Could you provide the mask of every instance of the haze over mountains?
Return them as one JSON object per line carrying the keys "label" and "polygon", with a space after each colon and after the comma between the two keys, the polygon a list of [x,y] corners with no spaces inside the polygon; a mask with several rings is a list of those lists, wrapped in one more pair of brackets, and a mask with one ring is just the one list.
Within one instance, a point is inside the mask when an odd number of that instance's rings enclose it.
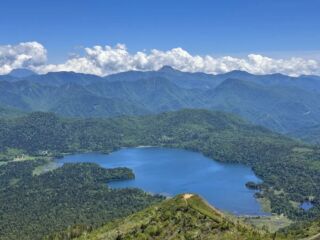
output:
{"label": "haze over mountains", "polygon": [[7,75],[0,76],[0,112],[1,116],[15,115],[21,111],[51,111],[63,116],[82,117],[107,117],[123,115],[137,115],[176,110],[184,108],[199,108],[232,112],[256,124],[262,125],[276,131],[284,133],[295,132],[302,128],[311,127],[320,123],[320,76],[310,76],[290,77],[282,74],[256,75],[241,71],[233,71],[228,73],[216,75],[201,73],[191,73],[178,71],[168,66],[165,66],[157,71],[149,71],[145,72],[135,71],[124,72],[104,77],[93,75],[70,72],[53,72],[42,75],[38,75],[30,71],[18,69]]}

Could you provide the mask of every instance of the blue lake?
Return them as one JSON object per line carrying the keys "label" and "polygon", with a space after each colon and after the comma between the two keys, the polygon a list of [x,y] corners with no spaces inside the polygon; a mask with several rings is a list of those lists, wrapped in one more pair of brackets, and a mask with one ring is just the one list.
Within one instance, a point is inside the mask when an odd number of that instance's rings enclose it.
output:
{"label": "blue lake", "polygon": [[85,162],[91,162],[96,163],[105,168],[126,167],[131,168],[135,174],[135,179],[133,180],[114,182],[108,184],[112,188],[135,187],[140,188],[148,192],[162,194],[168,196],[173,196],[180,193],[196,193],[202,196],[210,203],[219,209],[239,215],[268,215],[262,211],[262,208],[254,197],[255,190],[250,190],[245,187],[245,183],[249,181],[257,182],[261,181],[248,166],[237,164],[230,164],[220,163],[195,152],[185,150],[154,147],[149,147],[145,148],[125,148],[107,155],[106,154],[92,153],[70,155],[56,161],[60,165],[64,163]]}
{"label": "blue lake", "polygon": [[312,207],[313,209],[313,204],[309,201],[305,201],[300,205],[300,209],[301,208],[305,211],[307,211],[311,209]]}

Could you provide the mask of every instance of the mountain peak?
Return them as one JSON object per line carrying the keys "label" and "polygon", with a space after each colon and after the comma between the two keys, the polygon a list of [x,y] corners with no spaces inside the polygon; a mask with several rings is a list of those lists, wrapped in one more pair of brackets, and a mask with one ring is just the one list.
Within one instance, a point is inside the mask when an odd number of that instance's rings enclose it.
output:
{"label": "mountain peak", "polygon": [[160,72],[175,72],[179,70],[177,70],[172,67],[168,65],[165,65],[158,70]]}
{"label": "mountain peak", "polygon": [[225,73],[225,75],[229,75],[235,77],[247,76],[251,75],[253,75],[248,72],[241,70],[232,70],[232,71]]}
{"label": "mountain peak", "polygon": [[36,75],[36,73],[28,69],[23,68],[19,68],[17,69],[13,69],[9,74],[10,76],[20,78],[28,77],[32,75]]}
{"label": "mountain peak", "polygon": [[[255,230],[250,226],[238,221],[234,218],[228,217],[210,205],[198,195],[190,194],[183,194],[164,201],[157,205],[141,211],[121,220],[108,223],[100,228],[89,233],[86,233],[79,237],[78,240],[105,239],[174,239],[184,239],[192,237],[192,239],[238,239],[236,240],[253,239],[259,240],[266,239],[271,239],[271,236]],[[226,229],[224,226],[228,226]]]}

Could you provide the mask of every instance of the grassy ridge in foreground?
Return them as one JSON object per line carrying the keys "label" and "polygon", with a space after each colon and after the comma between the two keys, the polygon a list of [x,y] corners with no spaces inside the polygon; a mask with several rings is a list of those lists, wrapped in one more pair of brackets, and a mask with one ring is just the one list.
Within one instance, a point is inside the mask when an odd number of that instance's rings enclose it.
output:
{"label": "grassy ridge in foreground", "polygon": [[98,229],[90,233],[85,233],[77,240],[109,240],[132,239],[137,239],[141,240],[148,239],[190,239],[231,240],[256,240],[263,239],[265,240],[272,239],[271,235],[257,230],[235,219],[227,217],[209,205],[198,196],[190,194],[184,194],[163,202],[162,203],[148,208],[121,220],[113,221]]}
{"label": "grassy ridge in foreground", "polygon": [[274,233],[271,233],[260,228],[259,229],[232,215],[226,215],[208,204],[205,200],[198,196],[193,194],[182,194],[157,204],[124,218],[112,221],[94,230],[83,225],[79,225],[73,226],[62,232],[47,237],[46,240],[133,240],[137,239],[140,240],[155,240],[170,239],[174,240],[181,239],[185,240],[189,239],[214,240],[312,240],[316,240],[320,239],[320,221],[297,223],[289,227]]}

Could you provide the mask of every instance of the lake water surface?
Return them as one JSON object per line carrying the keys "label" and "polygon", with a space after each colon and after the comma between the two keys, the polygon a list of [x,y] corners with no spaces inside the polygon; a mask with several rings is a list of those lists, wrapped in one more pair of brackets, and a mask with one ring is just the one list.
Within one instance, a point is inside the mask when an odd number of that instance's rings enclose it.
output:
{"label": "lake water surface", "polygon": [[131,168],[135,174],[135,179],[110,183],[108,185],[113,188],[132,187],[137,187],[149,192],[163,194],[169,196],[173,196],[180,193],[196,193],[202,196],[211,204],[220,209],[239,215],[268,215],[262,211],[262,208],[254,197],[255,190],[250,190],[245,187],[245,183],[249,181],[260,182],[260,180],[249,167],[239,164],[230,164],[220,163],[206,157],[199,153],[185,150],[154,147],[146,148],[125,148],[107,155],[105,154],[94,153],[70,155],[58,160],[58,164],[80,162],[91,162],[96,163],[106,168],[125,167]]}

